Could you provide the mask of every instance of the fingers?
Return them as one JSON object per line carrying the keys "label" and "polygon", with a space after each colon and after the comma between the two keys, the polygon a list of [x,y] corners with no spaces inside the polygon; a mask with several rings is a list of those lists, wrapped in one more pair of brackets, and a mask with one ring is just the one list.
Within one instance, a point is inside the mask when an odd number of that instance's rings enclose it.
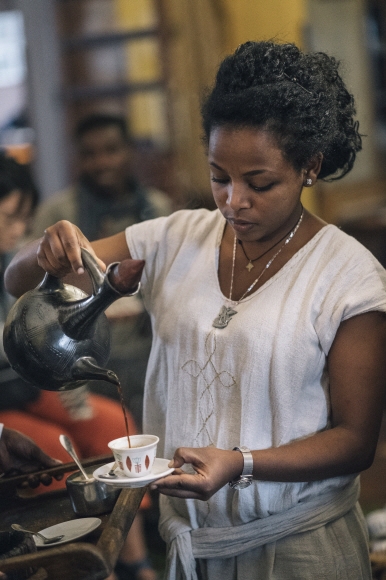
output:
{"label": "fingers", "polygon": [[[33,489],[37,488],[41,484],[47,486],[51,485],[53,479],[59,481],[63,479],[63,474],[53,476],[47,473],[35,474],[37,473],[29,473],[26,478],[19,486],[22,489],[29,488]],[[24,471],[21,469],[13,471],[12,475],[20,475]],[[28,466],[31,468],[36,469],[34,470],[40,469],[36,466]]]}
{"label": "fingers", "polygon": [[97,258],[88,240],[76,226],[65,220],[62,220],[51,226],[46,229],[38,247],[37,254],[37,258],[39,266],[51,274],[57,277],[62,277],[71,272],[78,274],[84,274],[84,269],[81,254],[81,247],[86,248],[96,259],[102,270],[106,269],[105,264]]}
{"label": "fingers", "polygon": [[[169,467],[173,467],[177,470],[171,475],[156,481],[151,485],[151,489],[156,489],[163,494],[183,498],[190,498],[204,500],[208,499],[235,476],[243,470],[239,463],[242,459],[241,454],[236,454],[232,451],[219,449],[214,447],[198,448],[185,448],[181,447],[176,450],[174,454],[173,460],[169,463]],[[179,469],[185,464],[190,464],[196,473],[187,473]]]}
{"label": "fingers", "polygon": [[181,468],[184,464],[189,463],[196,464],[198,458],[194,448],[179,447],[175,452],[173,459],[169,462],[168,467]]}
{"label": "fingers", "polygon": [[38,487],[40,483],[40,481],[38,477],[32,474],[30,475],[29,475],[27,479],[28,485],[30,488],[34,489]]}
{"label": "fingers", "polygon": [[52,458],[49,456],[40,448],[37,445],[33,444],[29,451],[29,463],[33,464],[41,469],[43,469],[57,466],[62,464],[62,461]]}
{"label": "fingers", "polygon": [[72,270],[74,273],[83,273],[84,271],[81,256],[78,229],[69,222],[63,220],[47,228],[39,245],[37,255],[39,265],[51,274],[56,276],[65,274]]}
{"label": "fingers", "polygon": [[45,486],[49,486],[52,482],[52,476],[51,476],[48,474],[44,474],[40,475],[40,483],[41,483]]}
{"label": "fingers", "polygon": [[48,474],[42,474],[38,476],[34,474],[30,474],[27,478],[27,482],[28,486],[29,487],[33,489],[37,488],[41,483],[45,486],[49,486],[52,482],[52,478],[53,477]]}
{"label": "fingers", "polygon": [[[43,473],[39,475],[34,474],[36,473],[32,473],[27,476],[26,480],[21,483],[19,487],[22,489],[30,488],[35,489],[41,484],[45,486],[51,485],[53,479],[59,481],[63,479],[63,474],[53,476],[47,473]],[[12,475],[19,475],[23,470],[19,470]]]}
{"label": "fingers", "polygon": [[187,498],[203,500],[207,500],[212,495],[211,491],[207,489],[207,483],[203,477],[199,474],[189,474],[182,472],[170,475],[166,477],[162,478],[151,484],[150,489],[156,490],[165,495],[187,499]]}
{"label": "fingers", "polygon": [[182,457],[177,454],[177,450],[172,460],[168,463],[168,467],[171,468],[173,467],[177,469],[178,468],[182,467],[184,465],[185,461]]}

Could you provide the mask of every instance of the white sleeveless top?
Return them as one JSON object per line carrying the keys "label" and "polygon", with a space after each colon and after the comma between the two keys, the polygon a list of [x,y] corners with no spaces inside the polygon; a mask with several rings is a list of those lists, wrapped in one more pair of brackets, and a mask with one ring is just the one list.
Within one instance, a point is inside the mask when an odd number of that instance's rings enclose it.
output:
{"label": "white sleeveless top", "polygon": [[[295,439],[313,434],[329,426],[329,380],[326,371],[326,358],[340,323],[357,314],[375,310],[386,311],[386,272],[372,254],[353,238],[331,225],[325,226],[270,279],[236,307],[237,312],[225,329],[215,329],[211,325],[222,305],[232,306],[219,288],[218,273],[219,248],[226,222],[220,212],[201,209],[179,211],[169,216],[134,225],[126,230],[128,247],[133,258],[146,260],[142,283],[145,304],[151,316],[153,328],[153,344],[146,377],[144,412],[144,430],[161,437],[157,456],[171,458],[175,449],[180,446],[198,447],[212,445],[226,450],[243,444],[252,449],[261,449],[285,444]],[[297,503],[334,488],[340,488],[356,476],[352,475],[311,482],[290,483],[256,481],[241,493],[236,493],[227,486],[221,489],[207,502],[172,498],[178,513],[190,520],[192,527],[237,525],[289,509]]]}

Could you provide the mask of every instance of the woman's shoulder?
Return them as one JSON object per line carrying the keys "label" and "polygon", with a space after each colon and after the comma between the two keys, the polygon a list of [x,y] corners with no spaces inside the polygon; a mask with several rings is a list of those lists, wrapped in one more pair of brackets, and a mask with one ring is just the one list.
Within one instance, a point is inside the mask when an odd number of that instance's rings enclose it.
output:
{"label": "woman's shoulder", "polygon": [[209,210],[205,208],[200,208],[196,209],[184,209],[178,210],[168,216],[167,220],[169,224],[173,224],[177,227],[192,229],[196,230],[199,229],[205,229],[212,226],[220,220],[224,220],[219,210]]}
{"label": "woman's shoulder", "polygon": [[175,253],[184,247],[191,246],[193,241],[195,244],[210,240],[210,235],[216,236],[221,224],[224,219],[218,210],[211,211],[206,209],[182,209],[176,211],[168,216],[156,218],[130,226],[126,229],[125,233],[128,246],[133,256],[141,255],[156,251],[162,248],[166,251],[172,247]]}
{"label": "woman's shoulder", "polygon": [[342,251],[348,251],[357,257],[361,257],[364,259],[373,261],[379,264],[379,262],[372,252],[357,239],[342,230],[337,226],[330,224],[329,227],[329,234],[331,238],[335,245],[342,248]]}
{"label": "woman's shoulder", "polygon": [[197,240],[202,236],[207,236],[208,232],[213,230],[218,223],[224,219],[218,209],[212,211],[202,208],[199,209],[183,209],[175,211],[168,216],[157,218],[131,226],[128,229],[136,230],[136,234],[142,229],[149,235],[153,234],[157,237],[171,237],[173,238],[180,237],[185,241],[192,236]]}
{"label": "woman's shoulder", "polygon": [[386,270],[369,250],[353,237],[341,230],[335,225],[329,224],[320,230],[311,242],[310,251],[307,255],[306,267],[302,269],[308,277],[304,280],[307,286],[305,291],[311,293],[315,297],[314,310],[316,316],[314,323],[319,339],[326,354],[328,353],[338,328],[342,321],[357,315],[373,311],[386,312]]}
{"label": "woman's shoulder", "polygon": [[374,255],[361,243],[357,239],[341,230],[339,227],[333,224],[326,224],[314,237],[311,241],[311,245],[315,246],[315,250],[319,250],[329,261],[333,258],[338,261],[341,260],[354,259],[352,260],[360,259],[378,262]]}
{"label": "woman's shoulder", "polygon": [[384,295],[386,288],[386,270],[371,252],[356,239],[349,235],[333,224],[328,224],[319,231],[309,243],[309,249],[303,254],[307,261],[308,270],[317,275],[319,282],[323,287],[323,280],[330,290],[334,288],[369,289],[374,292],[378,289]]}

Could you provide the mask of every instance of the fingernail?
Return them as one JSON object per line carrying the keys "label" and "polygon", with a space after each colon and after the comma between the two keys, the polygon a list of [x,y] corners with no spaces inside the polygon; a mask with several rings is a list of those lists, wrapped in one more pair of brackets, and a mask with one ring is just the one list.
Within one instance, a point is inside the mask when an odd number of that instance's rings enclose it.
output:
{"label": "fingernail", "polygon": [[155,490],[157,489],[157,485],[155,484],[151,484],[150,487],[151,490]]}
{"label": "fingernail", "polygon": [[174,460],[172,460],[168,463],[168,467],[170,468],[174,466]]}
{"label": "fingernail", "polygon": [[77,274],[82,275],[80,274],[84,274],[84,269],[85,268],[82,267],[78,268],[77,273]]}

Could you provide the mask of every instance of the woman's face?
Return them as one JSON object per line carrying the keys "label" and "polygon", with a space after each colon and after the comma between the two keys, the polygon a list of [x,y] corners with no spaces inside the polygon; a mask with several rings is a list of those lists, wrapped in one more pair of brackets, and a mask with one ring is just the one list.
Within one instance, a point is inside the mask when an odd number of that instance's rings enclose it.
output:
{"label": "woman's face", "polygon": [[17,244],[19,240],[25,233],[31,214],[31,199],[23,197],[20,191],[14,190],[8,195],[0,200],[0,253],[5,253],[13,250]]}
{"label": "woman's face", "polygon": [[285,159],[272,134],[262,129],[219,127],[212,130],[209,141],[208,158],[210,168],[212,192],[217,205],[239,239],[245,242],[262,241],[278,238],[293,226],[300,214],[300,197],[306,174],[305,170],[298,171]]}

